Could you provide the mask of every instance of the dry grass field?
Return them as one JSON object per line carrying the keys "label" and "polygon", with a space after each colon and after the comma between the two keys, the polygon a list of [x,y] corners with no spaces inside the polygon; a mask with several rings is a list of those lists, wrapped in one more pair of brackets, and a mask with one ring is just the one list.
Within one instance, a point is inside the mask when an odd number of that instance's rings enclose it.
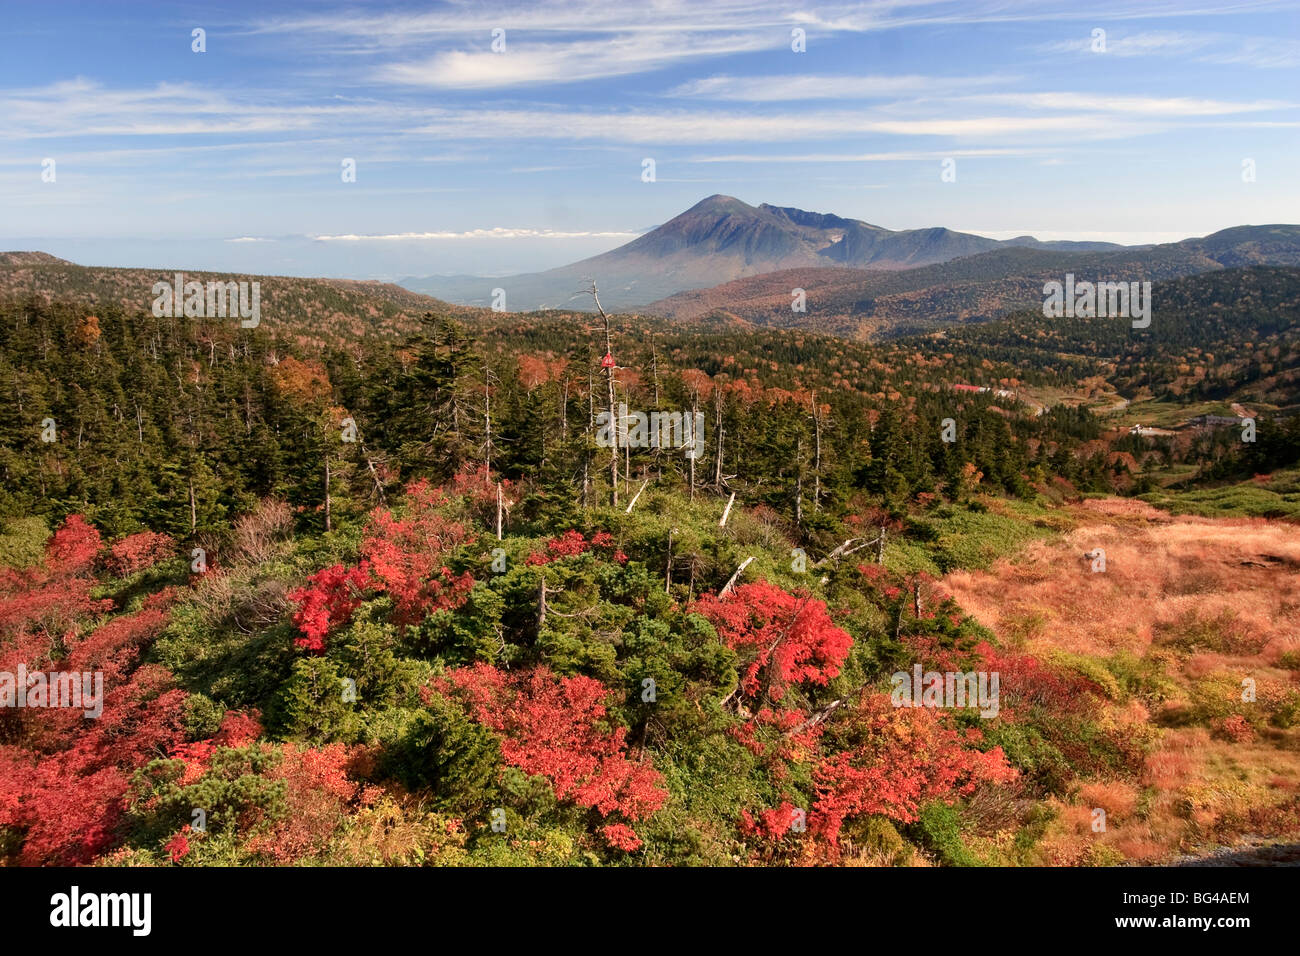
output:
{"label": "dry grass field", "polygon": [[[1039,848],[1045,864],[1155,862],[1260,838],[1296,843],[1300,828],[1300,535],[1295,525],[1259,519],[1214,519],[1171,515],[1135,501],[1100,498],[1070,507],[1073,528],[1050,540],[1031,542],[1015,557],[984,571],[951,573],[943,583],[962,606],[1009,645],[1096,675],[1108,698],[1106,718],[1152,740],[1142,773],[1131,779],[1096,779],[1080,785],[1052,822]],[[1106,809],[1106,832],[1092,832],[1093,809]],[[1084,554],[1104,551],[1104,572]]]}

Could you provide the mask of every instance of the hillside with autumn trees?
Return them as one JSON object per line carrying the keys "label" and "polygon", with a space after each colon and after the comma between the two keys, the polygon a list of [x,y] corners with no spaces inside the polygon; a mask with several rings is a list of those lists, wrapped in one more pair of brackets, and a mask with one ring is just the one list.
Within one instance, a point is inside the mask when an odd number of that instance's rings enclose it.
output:
{"label": "hillside with autumn trees", "polygon": [[[0,307],[0,467],[0,670],[101,672],[103,714],[33,707],[0,710],[0,852],[11,865],[1096,865],[1159,862],[1249,840],[1300,841],[1300,667],[1293,535],[1300,439],[1295,410],[1296,269],[1235,269],[1160,286],[1152,330],[1026,316],[873,344],[715,319],[693,324],[613,315],[608,334],[590,314],[422,313],[392,337],[305,336],[301,327],[156,317],[113,301],[20,295]],[[1193,413],[1206,401],[1254,402],[1259,441],[1204,430],[1141,442],[1101,409],[1114,401]],[[921,670],[1000,674],[998,710],[894,706],[890,675]],[[701,452],[599,443],[597,416],[611,406],[703,416]],[[1106,577],[1079,556],[1099,546],[1112,556]],[[1090,828],[1092,809],[1107,809],[1109,830]],[[1240,699],[1241,678],[1258,682],[1257,698]]]}

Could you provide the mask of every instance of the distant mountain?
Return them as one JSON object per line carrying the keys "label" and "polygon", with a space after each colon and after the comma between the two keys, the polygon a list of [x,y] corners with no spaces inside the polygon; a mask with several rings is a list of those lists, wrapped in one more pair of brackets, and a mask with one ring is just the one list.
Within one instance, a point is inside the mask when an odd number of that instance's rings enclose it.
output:
{"label": "distant mountain", "polygon": [[11,252],[0,252],[0,266],[48,265],[52,264],[71,265],[72,263],[43,252],[35,251],[13,251]]}
{"label": "distant mountain", "polygon": [[593,278],[599,286],[603,306],[622,309],[642,305],[684,290],[711,287],[721,282],[787,269],[835,266],[879,270],[905,269],[953,260],[1007,246],[1024,246],[1081,251],[1125,248],[1111,243],[1041,243],[1027,235],[1005,242],[942,228],[895,231],[854,219],[765,204],[755,207],[733,197],[714,194],[655,229],[610,252],[550,271],[492,279],[464,276],[403,279],[401,284],[413,290],[470,305],[490,306],[493,288],[505,289],[507,310],[520,311],[542,308],[587,308],[590,300],[571,298]]}
{"label": "distant mountain", "polygon": [[[917,268],[891,272],[840,268],[789,269],[736,280],[708,289],[685,291],[646,306],[644,312],[678,320],[696,320],[712,314],[768,326],[809,328],[863,339],[884,333],[913,331],[993,318],[1019,309],[1041,307],[1043,284],[1072,272],[1079,281],[1122,281],[1171,279],[1229,268],[1258,265],[1300,266],[1300,225],[1236,226],[1206,237],[1165,244],[1094,251],[1063,250],[1040,244],[1005,243],[992,251]],[[805,290],[806,312],[792,311],[792,289]]]}
{"label": "distant mountain", "polygon": [[[415,329],[423,312],[469,316],[479,310],[453,305],[386,282],[304,278],[182,270],[189,281],[259,281],[261,323],[274,331],[278,329],[302,341],[342,341],[377,336],[403,336]],[[112,302],[130,312],[150,310],[153,302],[153,284],[162,281],[172,284],[176,270],[139,269],[80,266],[41,252],[0,252],[0,302],[19,300],[31,295],[46,300],[74,301],[87,309]]]}

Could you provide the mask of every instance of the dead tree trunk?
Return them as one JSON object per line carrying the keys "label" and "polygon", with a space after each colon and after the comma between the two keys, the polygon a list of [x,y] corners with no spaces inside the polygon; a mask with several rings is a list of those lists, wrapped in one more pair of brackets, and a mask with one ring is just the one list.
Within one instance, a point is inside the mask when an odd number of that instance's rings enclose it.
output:
{"label": "dead tree trunk", "polygon": [[815,450],[813,472],[814,482],[813,503],[814,511],[820,511],[821,433],[822,423],[820,410],[817,404],[815,390],[812,395]]}
{"label": "dead tree trunk", "polygon": [[800,440],[797,447],[796,476],[795,519],[796,527],[802,527],[803,521],[802,498],[803,491],[802,448],[802,441]]}
{"label": "dead tree trunk", "polygon": [[753,555],[744,560],[719,593],[719,597],[725,597],[730,594],[737,580],[746,567],[754,560]]}
{"label": "dead tree trunk", "polygon": [[605,363],[611,444],[610,466],[612,501],[614,507],[618,506],[619,456],[619,441],[622,422],[617,416],[615,393],[615,366],[612,354],[611,320],[600,304],[597,287],[593,280],[589,292],[602,319],[607,363]]}
{"label": "dead tree trunk", "polygon": [[722,516],[719,522],[719,527],[725,527],[731,509],[736,497],[734,490],[731,494]]}
{"label": "dead tree trunk", "polygon": [[647,477],[642,483],[635,496],[631,500],[628,505],[625,513],[630,514],[632,511],[637,501],[649,483],[649,479]]}
{"label": "dead tree trunk", "polygon": [[325,525],[325,529],[327,533],[332,530],[331,523],[331,474],[329,458],[327,453],[324,463],[324,474],[325,496],[324,507]]}
{"label": "dead tree trunk", "polygon": [[667,551],[665,577],[665,593],[670,593],[672,568],[672,552],[673,534],[676,529],[670,529],[667,545]]}
{"label": "dead tree trunk", "polygon": [[720,396],[722,392],[718,389],[715,393],[715,455],[713,483],[715,488],[721,490],[722,486],[723,444],[722,411]]}
{"label": "dead tree trunk", "polygon": [[498,541],[502,540],[503,534],[503,496],[501,483],[498,481],[496,489],[496,536]]}

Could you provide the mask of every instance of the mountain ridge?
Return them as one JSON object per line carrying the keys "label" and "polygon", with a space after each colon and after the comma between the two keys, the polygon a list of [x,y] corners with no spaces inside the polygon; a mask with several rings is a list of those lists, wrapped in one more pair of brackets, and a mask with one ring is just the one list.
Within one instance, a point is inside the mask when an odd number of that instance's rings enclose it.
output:
{"label": "mountain ridge", "polygon": [[1082,251],[1118,250],[1128,247],[1102,242],[1040,241],[1028,235],[1001,241],[940,226],[895,231],[861,220],[765,203],[754,206],[728,195],[714,193],[663,224],[611,251],[550,270],[491,279],[474,276],[404,278],[398,283],[411,290],[467,305],[489,305],[496,289],[505,289],[507,310],[520,311],[542,308],[587,308],[587,303],[568,301],[592,279],[598,283],[605,306],[622,309],[643,306],[682,291],[710,287],[726,281],[788,269],[826,266],[894,270],[930,265],[1007,246],[1026,245]]}
{"label": "mountain ridge", "polygon": [[[686,290],[643,307],[646,313],[681,321],[695,321],[713,313],[762,325],[819,330],[857,338],[983,320],[1042,304],[1042,284],[1073,272],[1080,281],[1135,281],[1172,279],[1225,269],[1259,265],[1300,266],[1300,225],[1234,226],[1207,236],[1158,245],[1094,251],[1068,251],[1032,245],[1004,245],[990,251],[912,269],[888,271],[844,268],[782,270],[734,280],[709,289]],[[806,313],[792,311],[792,293],[796,288],[805,290]]]}

